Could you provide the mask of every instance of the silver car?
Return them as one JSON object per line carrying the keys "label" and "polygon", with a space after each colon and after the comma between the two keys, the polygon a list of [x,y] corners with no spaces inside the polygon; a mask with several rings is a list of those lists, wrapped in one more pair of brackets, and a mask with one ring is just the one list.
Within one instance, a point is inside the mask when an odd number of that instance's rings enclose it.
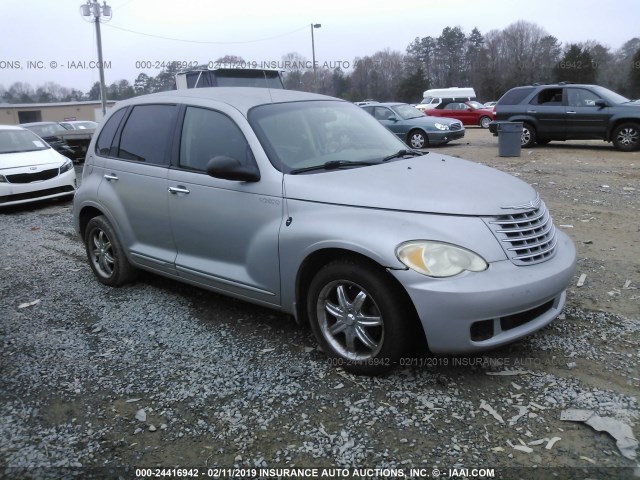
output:
{"label": "silver car", "polygon": [[500,171],[453,157],[410,150],[374,118],[352,103],[325,96],[287,90],[252,88],[210,88],[158,93],[121,102],[101,124],[91,143],[83,172],[83,181],[74,199],[74,225],[85,243],[89,262],[99,282],[116,287],[132,281],[138,268],[289,313],[300,323],[310,323],[319,343],[334,364],[356,373],[373,374],[391,369],[410,353],[414,339],[424,339],[432,353],[476,352],[512,342],[547,325],[561,312],[576,262],[573,241],[555,228],[546,206],[531,186]]}

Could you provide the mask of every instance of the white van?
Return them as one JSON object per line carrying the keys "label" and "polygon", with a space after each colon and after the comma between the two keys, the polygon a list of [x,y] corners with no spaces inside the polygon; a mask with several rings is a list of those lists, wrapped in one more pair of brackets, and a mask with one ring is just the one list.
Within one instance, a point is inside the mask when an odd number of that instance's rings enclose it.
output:
{"label": "white van", "polygon": [[449,87],[451,88],[437,89],[431,89],[423,92],[423,101],[415,107],[421,110],[432,109],[436,108],[441,104],[446,104],[454,102],[464,102],[474,100],[476,100],[476,95],[473,88],[459,87]]}

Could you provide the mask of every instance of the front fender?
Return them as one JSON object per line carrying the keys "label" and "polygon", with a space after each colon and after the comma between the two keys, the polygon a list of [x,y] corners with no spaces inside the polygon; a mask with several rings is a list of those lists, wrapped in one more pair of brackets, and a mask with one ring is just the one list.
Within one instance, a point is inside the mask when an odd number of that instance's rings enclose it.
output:
{"label": "front fender", "polygon": [[476,252],[489,262],[507,259],[504,252],[493,235],[479,217],[430,214],[358,207],[294,200],[288,200],[290,224],[282,227],[279,241],[282,301],[283,309],[288,311],[295,302],[296,282],[299,270],[307,258],[319,251],[328,249],[355,253],[368,258],[382,267],[393,269],[407,269],[397,258],[395,252],[397,246],[406,241],[420,239],[441,241],[458,245]]}

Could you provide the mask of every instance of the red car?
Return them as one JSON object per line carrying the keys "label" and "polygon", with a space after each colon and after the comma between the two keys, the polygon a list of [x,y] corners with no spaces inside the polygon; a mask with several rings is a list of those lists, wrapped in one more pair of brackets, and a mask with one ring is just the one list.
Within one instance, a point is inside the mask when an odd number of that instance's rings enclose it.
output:
{"label": "red car", "polygon": [[428,109],[424,110],[425,114],[431,116],[455,118],[462,121],[464,125],[478,125],[484,128],[489,128],[489,123],[495,119],[495,113],[492,108],[488,108],[479,102],[475,101],[469,101],[465,102],[457,102],[449,103],[443,106],[435,109]]}

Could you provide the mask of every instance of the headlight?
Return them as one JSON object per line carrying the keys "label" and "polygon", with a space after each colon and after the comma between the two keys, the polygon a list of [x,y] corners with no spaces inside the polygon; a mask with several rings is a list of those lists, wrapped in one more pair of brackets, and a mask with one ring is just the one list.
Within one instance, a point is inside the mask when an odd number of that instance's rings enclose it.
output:
{"label": "headlight", "polygon": [[450,277],[465,271],[479,272],[487,269],[488,265],[483,258],[471,251],[454,245],[434,241],[419,240],[402,243],[396,249],[396,254],[399,260],[405,265],[416,272],[432,277]]}
{"label": "headlight", "polygon": [[442,130],[444,131],[449,130],[449,125],[439,123],[435,123],[434,125],[437,129]]}
{"label": "headlight", "polygon": [[63,165],[61,166],[59,170],[60,174],[64,173],[72,169],[73,167],[73,163],[71,160],[67,159]]}

